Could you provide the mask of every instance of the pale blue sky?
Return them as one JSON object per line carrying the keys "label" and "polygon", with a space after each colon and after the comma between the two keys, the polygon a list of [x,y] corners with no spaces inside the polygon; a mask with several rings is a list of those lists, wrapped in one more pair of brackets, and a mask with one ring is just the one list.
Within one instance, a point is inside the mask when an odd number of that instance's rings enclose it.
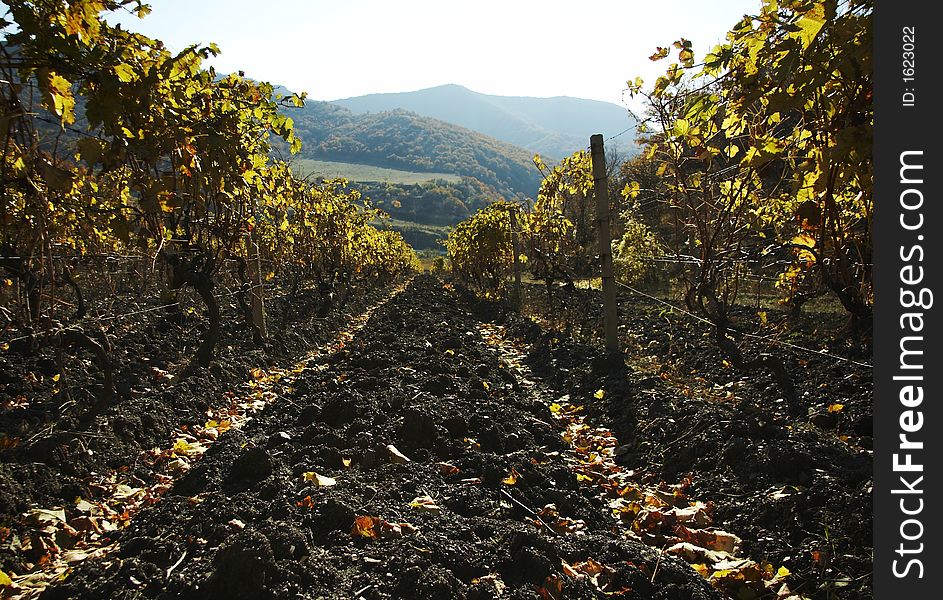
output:
{"label": "pale blue sky", "polygon": [[698,57],[708,51],[743,14],[759,12],[760,0],[599,0],[595,1],[463,0],[286,0],[266,2],[255,0],[152,0],[153,13],[141,20],[128,15],[119,19],[130,28],[163,40],[174,51],[193,43],[217,42],[223,53],[211,62],[221,73],[242,69],[248,76],[307,92],[312,99],[329,100],[377,92],[409,91],[453,82],[487,94],[547,96],[565,95],[621,103],[626,80],[640,75],[649,83],[666,68],[665,62],[653,63],[647,59],[657,45],[665,45],[682,36],[692,40]]}

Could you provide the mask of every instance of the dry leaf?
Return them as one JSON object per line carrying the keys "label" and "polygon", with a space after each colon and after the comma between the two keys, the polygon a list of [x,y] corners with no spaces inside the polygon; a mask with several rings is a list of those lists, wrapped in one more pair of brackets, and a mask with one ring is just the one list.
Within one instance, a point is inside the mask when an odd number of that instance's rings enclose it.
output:
{"label": "dry leaf", "polygon": [[376,528],[378,519],[370,516],[356,516],[352,531],[352,535],[359,537],[369,538],[373,539],[379,537]]}
{"label": "dry leaf", "polygon": [[429,512],[441,512],[442,508],[436,504],[434,500],[429,495],[417,496],[410,504],[410,507]]}
{"label": "dry leaf", "polygon": [[389,453],[391,462],[398,464],[404,464],[412,461],[399,451],[394,445],[391,444],[386,447]]}
{"label": "dry leaf", "polygon": [[437,465],[439,469],[440,474],[444,476],[450,476],[459,473],[460,469],[456,467],[456,466],[446,462],[438,462]]}
{"label": "dry leaf", "polygon": [[313,482],[320,487],[328,487],[333,486],[337,483],[335,479],[327,476],[323,476],[312,471],[303,473],[303,478],[305,482]]}
{"label": "dry leaf", "polygon": [[66,522],[65,510],[60,508],[58,509],[32,509],[26,513],[26,520],[30,523],[44,526],[61,522]]}

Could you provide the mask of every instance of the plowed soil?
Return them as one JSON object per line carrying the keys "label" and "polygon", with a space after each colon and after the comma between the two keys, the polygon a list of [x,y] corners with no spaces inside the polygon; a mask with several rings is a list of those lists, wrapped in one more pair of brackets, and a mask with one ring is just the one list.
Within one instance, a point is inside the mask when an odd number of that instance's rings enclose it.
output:
{"label": "plowed soil", "polygon": [[[746,382],[730,397],[718,391],[726,382],[666,377],[638,366],[613,365],[592,342],[580,343],[496,304],[479,302],[430,276],[420,276],[376,309],[353,337],[313,355],[272,391],[252,419],[224,431],[199,459],[123,527],[101,533],[103,542],[117,545],[107,553],[71,563],[63,581],[44,589],[45,599],[156,598],[364,598],[564,598],[699,599],[737,597],[861,598],[870,594],[870,454],[843,431],[841,411],[830,428],[810,423],[810,412],[780,403],[769,381]],[[4,484],[6,518],[63,500],[67,522],[80,515],[69,500],[90,495],[79,476],[59,478],[58,489],[37,489],[67,467],[59,463],[33,467],[4,458],[10,484]],[[676,542],[688,506],[708,532],[731,533],[740,539],[724,573],[704,567],[702,559],[682,560]],[[632,308],[624,303],[633,331],[651,331],[645,347],[662,340],[652,306]],[[839,372],[812,372],[800,392],[854,373],[851,392],[870,397],[859,366]],[[715,375],[724,367],[712,350],[695,346],[691,360],[703,360]],[[627,490],[638,491],[644,524],[626,517]],[[741,581],[747,561],[758,570],[784,568],[749,585]],[[125,447],[125,466],[152,440],[145,437]],[[197,422],[167,408],[167,422]],[[7,571],[22,559],[10,552],[3,561]],[[169,423],[153,436],[174,438]],[[816,403],[837,404],[817,390]]]}

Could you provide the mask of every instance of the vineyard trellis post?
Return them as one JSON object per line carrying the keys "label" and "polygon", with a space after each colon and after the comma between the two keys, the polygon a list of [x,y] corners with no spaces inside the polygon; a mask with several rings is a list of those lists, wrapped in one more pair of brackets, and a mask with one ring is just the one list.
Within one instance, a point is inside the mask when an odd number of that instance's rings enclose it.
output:
{"label": "vineyard trellis post", "polygon": [[599,251],[601,267],[605,338],[606,348],[609,353],[615,355],[619,353],[619,345],[617,327],[616,283],[613,276],[613,268],[609,211],[609,200],[604,143],[602,134],[591,135],[590,143],[596,205],[596,215]]}
{"label": "vineyard trellis post", "polygon": [[510,222],[513,259],[514,286],[512,300],[515,305],[519,306],[522,300],[522,281],[520,255],[520,251],[518,211],[518,206],[512,206],[509,211],[509,218]]}
{"label": "vineyard trellis post", "polygon": [[267,339],[267,332],[264,303],[264,290],[261,272],[262,270],[259,246],[257,242],[253,242],[252,246],[255,252],[255,258],[249,261],[251,286],[251,298],[252,324],[255,335],[258,341]]}

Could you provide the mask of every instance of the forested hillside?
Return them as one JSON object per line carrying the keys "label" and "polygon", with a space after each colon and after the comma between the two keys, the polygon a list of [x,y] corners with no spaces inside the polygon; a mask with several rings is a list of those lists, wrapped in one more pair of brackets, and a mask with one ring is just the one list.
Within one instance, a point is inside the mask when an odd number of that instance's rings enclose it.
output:
{"label": "forested hillside", "polygon": [[300,156],[308,158],[350,162],[417,171],[442,172],[471,177],[493,188],[505,198],[535,194],[541,178],[532,161],[532,154],[522,149],[455,125],[402,110],[357,115],[342,107],[326,102],[308,102],[304,108],[286,110],[286,114],[293,119],[298,138],[304,142]]}
{"label": "forested hillside", "polygon": [[[401,109],[456,124],[545,156],[560,159],[586,146],[588,134],[599,133],[611,137],[636,127],[635,119],[624,107],[609,103],[572,97],[558,97],[544,98],[488,95],[476,92],[459,85],[444,85],[412,92],[374,94],[332,101],[357,113],[380,112]],[[639,152],[634,133],[619,137],[610,148],[627,158]]]}

